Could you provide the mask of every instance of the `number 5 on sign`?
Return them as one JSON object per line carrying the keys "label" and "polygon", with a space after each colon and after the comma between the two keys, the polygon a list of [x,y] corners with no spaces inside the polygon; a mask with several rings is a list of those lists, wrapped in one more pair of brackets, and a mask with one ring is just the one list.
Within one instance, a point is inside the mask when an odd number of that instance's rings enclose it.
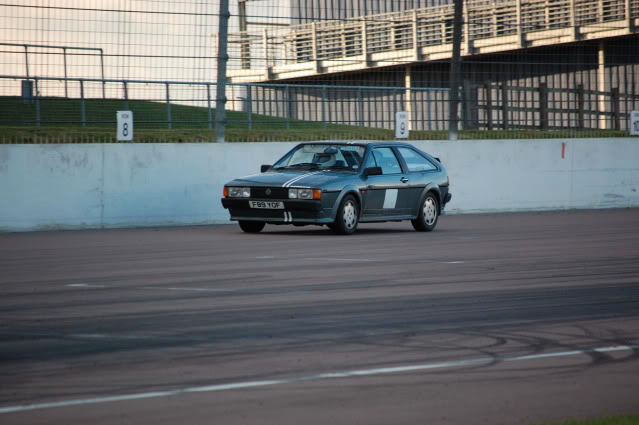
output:
{"label": "number 5 on sign", "polygon": [[630,135],[635,136],[639,136],[639,111],[632,111],[631,113],[630,126]]}
{"label": "number 5 on sign", "polygon": [[132,111],[117,111],[117,141],[133,141],[133,115]]}

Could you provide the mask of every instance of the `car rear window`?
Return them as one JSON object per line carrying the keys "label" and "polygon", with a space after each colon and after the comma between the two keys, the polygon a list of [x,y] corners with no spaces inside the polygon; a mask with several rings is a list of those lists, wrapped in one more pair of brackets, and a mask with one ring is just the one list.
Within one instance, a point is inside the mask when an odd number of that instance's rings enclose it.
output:
{"label": "car rear window", "polygon": [[400,147],[398,149],[404,160],[408,168],[409,172],[415,172],[435,170],[438,168],[422,155],[410,148]]}

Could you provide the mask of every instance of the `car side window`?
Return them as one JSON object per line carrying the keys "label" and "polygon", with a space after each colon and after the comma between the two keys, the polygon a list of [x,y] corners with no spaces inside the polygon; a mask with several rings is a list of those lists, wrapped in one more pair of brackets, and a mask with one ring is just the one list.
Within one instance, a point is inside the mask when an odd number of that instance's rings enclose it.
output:
{"label": "car side window", "polygon": [[376,148],[372,150],[372,151],[367,162],[366,167],[381,167],[383,174],[396,174],[402,172],[401,167],[397,158],[391,148]]}
{"label": "car side window", "polygon": [[437,168],[433,163],[426,158],[417,152],[409,148],[402,147],[397,148],[404,159],[408,168],[409,172],[416,172],[436,170]]}

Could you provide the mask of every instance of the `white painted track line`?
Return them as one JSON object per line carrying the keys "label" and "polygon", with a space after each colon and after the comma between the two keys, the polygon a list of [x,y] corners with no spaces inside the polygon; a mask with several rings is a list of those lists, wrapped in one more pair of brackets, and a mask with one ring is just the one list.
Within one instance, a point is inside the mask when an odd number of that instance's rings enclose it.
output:
{"label": "white painted track line", "polygon": [[614,346],[549,353],[544,353],[511,357],[488,357],[475,359],[401,366],[381,368],[356,370],[271,380],[249,381],[215,385],[182,388],[173,390],[111,396],[24,405],[0,407],[0,414],[21,412],[42,409],[104,403],[173,396],[182,394],[211,392],[271,386],[339,378],[348,378],[396,373],[402,373],[438,369],[442,369],[512,361],[523,361],[561,357],[584,355],[591,353],[602,353],[630,351],[639,349],[639,345],[627,345],[623,346]]}
{"label": "white painted track line", "polygon": [[81,288],[95,288],[118,289],[140,289],[147,290],[170,291],[176,291],[209,292],[233,292],[233,289],[213,288],[178,287],[150,286],[146,286],[136,287],[100,285],[86,284],[67,284],[66,287]]}
{"label": "white painted track line", "polygon": [[144,287],[140,287],[140,289],[153,290],[177,291],[184,291],[207,292],[230,292],[233,291],[229,289],[213,288],[203,288],[181,287],[172,287],[150,286],[146,286]]}
{"label": "white painted track line", "polygon": [[385,260],[377,259],[367,259],[345,258],[335,258],[313,257],[306,257],[302,259],[304,260],[315,261],[334,261],[351,262],[355,263],[360,262],[382,262]]}

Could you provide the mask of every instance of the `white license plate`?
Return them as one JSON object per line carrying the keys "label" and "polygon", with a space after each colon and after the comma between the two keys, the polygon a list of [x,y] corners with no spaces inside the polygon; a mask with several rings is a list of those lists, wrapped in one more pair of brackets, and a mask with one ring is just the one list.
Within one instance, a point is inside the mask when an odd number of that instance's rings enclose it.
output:
{"label": "white license plate", "polygon": [[249,204],[251,208],[265,209],[284,209],[284,207],[283,202],[271,201],[249,201]]}

